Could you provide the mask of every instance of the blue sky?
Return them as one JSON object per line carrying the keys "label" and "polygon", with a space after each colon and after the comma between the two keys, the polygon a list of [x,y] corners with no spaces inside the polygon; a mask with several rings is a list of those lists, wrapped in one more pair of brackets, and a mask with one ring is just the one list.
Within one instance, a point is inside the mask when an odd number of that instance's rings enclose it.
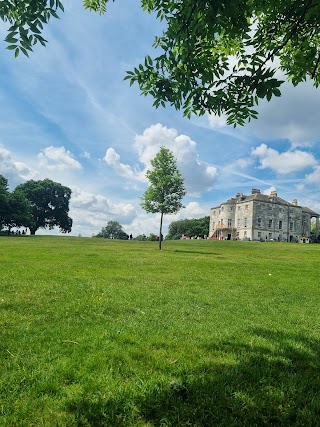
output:
{"label": "blue sky", "polygon": [[[259,119],[241,128],[226,127],[224,118],[211,116],[183,118],[182,113],[169,108],[152,108],[153,99],[140,96],[139,89],[123,80],[126,71],[143,61],[146,54],[152,54],[153,37],[161,32],[161,26],[154,18],[141,10],[139,2],[126,0],[111,2],[104,17],[84,10],[80,0],[64,1],[65,11],[59,20],[52,20],[45,30],[44,36],[49,42],[46,48],[37,45],[29,59],[21,55],[15,60],[11,51],[5,50],[6,44],[1,41],[0,118],[0,173],[7,178],[11,189],[25,180],[50,178],[70,187],[73,191],[70,207],[70,215],[74,220],[72,235],[90,236],[97,233],[110,220],[118,220],[129,235],[158,233],[159,216],[145,213],[140,207],[140,198],[148,185],[144,174],[162,144],[173,151],[185,180],[188,192],[184,200],[185,207],[176,215],[166,216],[164,225],[165,233],[169,223],[176,219],[208,216],[211,208],[240,192],[248,194],[252,188],[259,188],[264,194],[275,188],[279,196],[289,201],[296,198],[299,204],[307,206],[320,213],[320,91],[307,82],[296,88],[289,84],[284,85],[282,97],[260,105]],[[5,27],[1,26],[0,39],[5,39]]]}

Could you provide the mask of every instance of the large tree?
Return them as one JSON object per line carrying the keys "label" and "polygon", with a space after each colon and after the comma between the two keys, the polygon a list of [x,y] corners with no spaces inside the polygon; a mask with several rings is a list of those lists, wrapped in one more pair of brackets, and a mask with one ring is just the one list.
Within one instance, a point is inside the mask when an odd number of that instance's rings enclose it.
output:
{"label": "large tree", "polygon": [[184,180],[177,166],[176,160],[170,150],[165,147],[161,147],[159,152],[151,162],[153,169],[147,171],[146,175],[150,182],[150,185],[143,195],[141,205],[146,212],[155,213],[160,213],[159,245],[159,249],[161,249],[162,241],[162,234],[163,214],[172,214],[178,212],[183,206],[181,202],[186,193],[184,185]]}
{"label": "large tree", "polygon": [[101,231],[94,237],[112,239],[128,240],[129,237],[128,234],[123,231],[122,226],[118,221],[108,221],[107,225],[101,229]]}
{"label": "large tree", "polygon": [[[130,84],[137,83],[143,95],[152,95],[156,107],[168,104],[183,112],[188,117],[193,113],[200,115],[210,113],[219,115],[226,114],[228,123],[235,125],[257,117],[255,107],[263,97],[269,101],[272,97],[281,95],[280,87],[284,78],[296,85],[310,78],[317,88],[320,82],[320,0],[141,0],[141,6],[147,12],[156,14],[157,18],[164,22],[164,29],[161,35],[156,37],[154,42],[155,52],[154,57],[146,56],[144,62],[128,72],[126,78],[130,80]],[[42,24],[48,22],[50,16],[57,16],[56,11],[64,8],[59,0],[12,1],[0,1],[0,17],[12,24],[6,39],[9,44],[8,48],[14,50],[16,55],[21,51],[26,53],[36,41],[45,44],[45,40],[41,36]],[[84,7],[104,14],[108,0],[83,0]]]}
{"label": "large tree", "polygon": [[7,179],[0,175],[0,228],[7,227],[9,234],[12,227],[20,227],[28,223],[31,219],[31,206],[28,200],[24,196],[24,195],[16,191],[10,193],[8,189],[8,183]]}
{"label": "large tree", "polygon": [[32,210],[32,215],[30,221],[24,225],[30,229],[30,232],[33,236],[39,228],[47,228],[52,229],[57,225],[62,233],[67,233],[71,232],[72,224],[72,219],[68,216],[69,208],[69,203],[71,196],[71,189],[56,182],[46,179],[45,180],[39,181],[30,180],[16,187],[15,191],[17,194],[21,194],[30,202]]}

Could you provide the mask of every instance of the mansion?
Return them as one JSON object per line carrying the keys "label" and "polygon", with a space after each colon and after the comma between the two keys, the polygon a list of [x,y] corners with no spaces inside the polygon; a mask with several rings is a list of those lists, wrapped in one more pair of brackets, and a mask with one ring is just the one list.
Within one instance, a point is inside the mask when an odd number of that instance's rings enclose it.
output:
{"label": "mansion", "polygon": [[316,231],[315,235],[319,236],[319,219],[320,215],[306,207],[299,206],[297,200],[293,199],[291,203],[279,198],[276,191],[272,191],[270,195],[264,195],[257,189],[252,189],[251,195],[245,195],[241,193],[237,193],[235,197],[230,199],[218,206],[211,209],[210,215],[209,238],[220,240],[244,240],[263,241],[267,240],[309,243],[311,235],[311,220],[315,218],[316,224]]}

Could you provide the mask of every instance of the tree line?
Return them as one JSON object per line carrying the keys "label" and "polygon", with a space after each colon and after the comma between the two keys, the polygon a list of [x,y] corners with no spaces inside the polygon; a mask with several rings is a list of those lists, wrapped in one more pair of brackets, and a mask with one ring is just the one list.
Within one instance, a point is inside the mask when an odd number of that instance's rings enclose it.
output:
{"label": "tree line", "polygon": [[71,196],[71,189],[58,183],[48,179],[36,181],[31,180],[19,185],[11,192],[9,190],[8,181],[4,176],[0,175],[0,231],[5,230],[9,235],[12,228],[19,228],[24,227],[29,229],[31,235],[34,235],[38,229],[43,228],[53,229],[57,225],[62,233],[67,233],[71,232],[72,226],[72,219],[68,216],[69,208],[69,203]]}

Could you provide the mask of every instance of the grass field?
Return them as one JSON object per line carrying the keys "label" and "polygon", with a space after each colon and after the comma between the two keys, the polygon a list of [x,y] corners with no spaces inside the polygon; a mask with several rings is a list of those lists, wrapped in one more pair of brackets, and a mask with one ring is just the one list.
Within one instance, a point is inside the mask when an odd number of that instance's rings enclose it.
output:
{"label": "grass field", "polygon": [[32,237],[0,237],[0,426],[210,426],[320,426],[320,245],[211,241],[180,241],[164,242],[164,250],[158,251],[156,242],[117,241],[81,238],[36,236]]}

